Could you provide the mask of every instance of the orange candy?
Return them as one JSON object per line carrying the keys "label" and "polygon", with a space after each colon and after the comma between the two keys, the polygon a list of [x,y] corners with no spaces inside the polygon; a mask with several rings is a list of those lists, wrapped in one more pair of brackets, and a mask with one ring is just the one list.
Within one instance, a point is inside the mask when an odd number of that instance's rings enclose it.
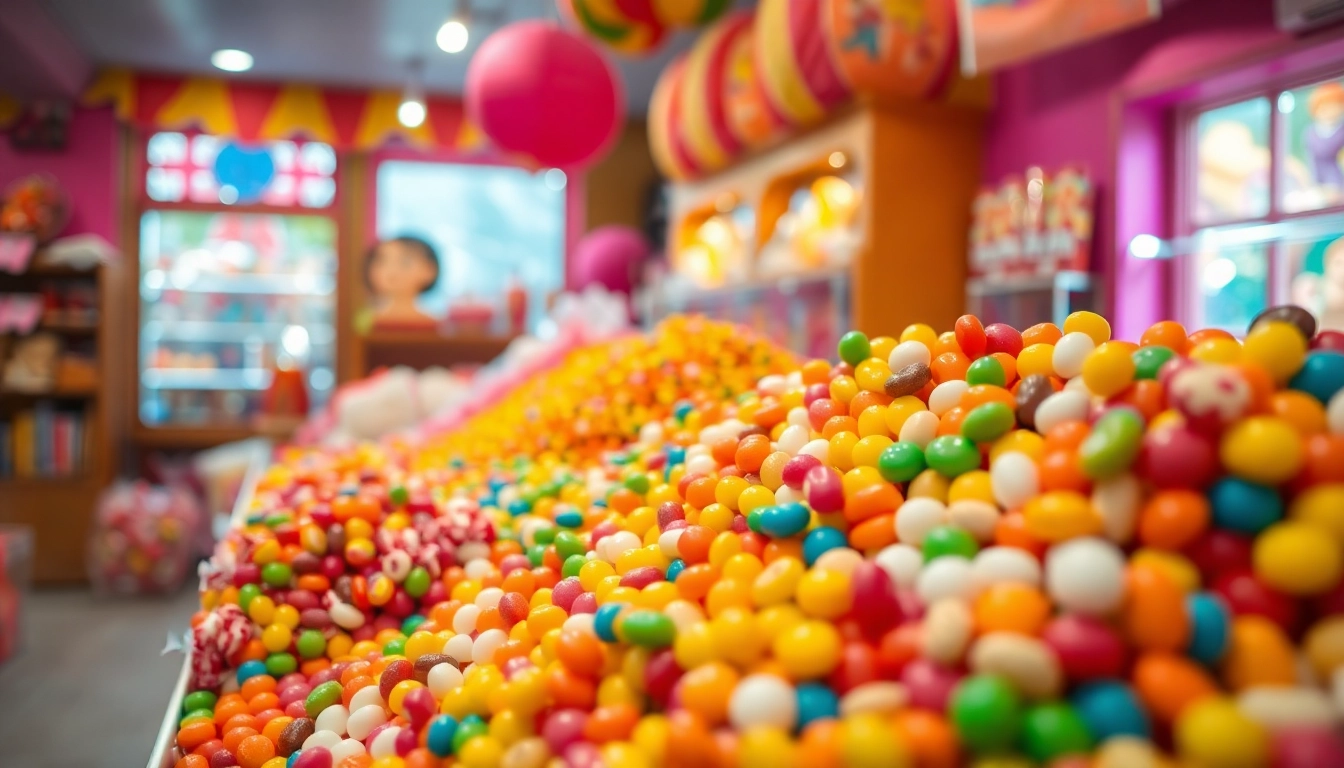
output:
{"label": "orange candy", "polygon": [[599,744],[615,741],[625,740],[632,732],[640,719],[640,711],[634,707],[626,704],[617,704],[596,708],[589,717],[584,727],[584,735],[588,740]]}
{"label": "orange candy", "polygon": [[1123,624],[1131,643],[1142,650],[1178,653],[1184,650],[1189,639],[1190,627],[1183,594],[1178,585],[1158,566],[1141,563],[1130,565],[1126,575],[1126,597],[1123,609]]}
{"label": "orange candy", "polygon": [[710,662],[686,673],[682,678],[680,684],[681,700],[682,706],[699,716],[703,721],[712,727],[725,722],[727,718],[729,700],[738,681],[738,673],[731,667],[721,662]]}
{"label": "orange candy", "polygon": [[606,654],[602,642],[593,635],[573,630],[563,631],[556,642],[555,652],[557,657],[570,672],[583,677],[594,678],[600,674],[605,664]]}
{"label": "orange candy", "polygon": [[1042,491],[1070,491],[1086,493],[1091,489],[1092,481],[1083,471],[1079,457],[1075,450],[1065,449],[1056,449],[1046,454],[1039,467],[1039,478]]}
{"label": "orange candy", "polygon": [[1189,705],[1209,696],[1217,695],[1219,689],[1205,670],[1196,663],[1177,654],[1156,652],[1144,654],[1136,661],[1132,675],[1133,683],[1138,695],[1147,708],[1158,720],[1168,723],[1174,722]]}
{"label": "orange candy", "polygon": [[269,675],[255,675],[244,682],[239,689],[239,693],[244,700],[250,700],[259,694],[264,693],[271,693],[275,691],[277,684],[275,679]]}
{"label": "orange candy", "polygon": [[241,768],[261,768],[264,763],[276,755],[276,745],[269,739],[261,735],[254,735],[242,740],[234,754]]}
{"label": "orange candy", "polygon": [[738,443],[734,457],[734,464],[744,473],[753,473],[758,472],[765,459],[771,453],[771,441],[766,435],[753,434],[745,437]]}
{"label": "orange candy", "polygon": [[898,542],[894,525],[895,513],[890,513],[871,517],[849,530],[849,540],[852,547],[864,552],[872,552]]}
{"label": "orange candy", "polygon": [[1285,420],[1303,436],[1319,434],[1327,431],[1326,413],[1320,402],[1310,395],[1296,390],[1287,390],[1273,394],[1269,400],[1269,412]]}
{"label": "orange candy", "polygon": [[952,380],[964,380],[971,361],[968,357],[959,352],[946,352],[937,356],[932,362],[931,366],[934,383],[940,384]]}
{"label": "orange candy", "polygon": [[894,725],[917,768],[956,768],[960,760],[959,743],[950,725],[943,717],[927,710],[909,708],[898,713],[895,718]]}
{"label": "orange candy", "polygon": [[174,768],[209,768],[209,763],[208,759],[199,755],[189,754],[181,758],[174,764]]}
{"label": "orange candy", "polygon": [[1035,588],[1023,584],[1005,583],[995,585],[984,591],[976,600],[974,606],[974,615],[977,632],[984,633],[1003,631],[1034,636],[1038,634],[1051,616],[1051,604],[1047,597]]}
{"label": "orange candy", "polygon": [[225,748],[237,755],[239,746],[243,741],[251,737],[259,735],[256,729],[248,727],[237,727],[224,733],[223,741]]}
{"label": "orange candy", "polygon": [[1055,344],[1062,338],[1063,334],[1061,330],[1052,323],[1042,323],[1030,327],[1022,332],[1022,338],[1023,348],[1036,344]]}
{"label": "orange candy", "polygon": [[592,708],[596,701],[597,692],[595,684],[590,680],[571,673],[564,667],[553,667],[546,672],[544,679],[546,689],[558,707],[573,707],[587,710]]}
{"label": "orange candy", "polygon": [[182,727],[177,733],[177,743],[185,750],[189,751],[193,750],[198,746],[216,737],[216,728],[213,723],[205,722],[195,722]]}
{"label": "orange candy", "polygon": [[890,483],[883,482],[862,488],[852,494],[846,494],[844,516],[850,523],[859,523],[876,516],[895,512],[904,500],[899,490]]}
{"label": "orange candy", "polygon": [[1189,344],[1185,328],[1179,323],[1172,321],[1161,321],[1149,327],[1140,337],[1140,346],[1163,346],[1171,349],[1178,354],[1184,354],[1187,350]]}
{"label": "orange candy", "polygon": [[1148,501],[1141,510],[1138,522],[1138,539],[1146,545],[1165,550],[1179,550],[1197,539],[1208,527],[1211,514],[1209,503],[1204,495],[1193,491],[1180,489],[1158,491]]}

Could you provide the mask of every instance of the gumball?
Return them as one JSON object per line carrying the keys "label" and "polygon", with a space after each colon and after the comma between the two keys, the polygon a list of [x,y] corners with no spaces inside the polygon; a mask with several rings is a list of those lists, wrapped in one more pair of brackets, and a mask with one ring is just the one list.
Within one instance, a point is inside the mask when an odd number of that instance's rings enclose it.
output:
{"label": "gumball", "polygon": [[1267,528],[1256,541],[1253,555],[1255,572],[1267,585],[1292,595],[1311,595],[1323,593],[1336,585],[1344,573],[1344,556],[1337,542],[1326,530],[1310,524],[1298,522],[1281,522]]}
{"label": "gumball", "polygon": [[1255,766],[1264,764],[1268,755],[1270,746],[1268,734],[1258,725],[1242,714],[1233,700],[1212,696],[1191,705],[1176,722],[1175,737],[1177,748],[1182,757],[1193,762],[1214,766]]}
{"label": "gumball", "polygon": [[950,707],[950,719],[962,742],[972,750],[981,753],[992,753],[1008,748],[1018,739],[1022,723],[1022,705],[1017,693],[1003,678],[986,675],[968,678],[961,682],[953,692]]}
{"label": "gumball", "polygon": [[1249,361],[1261,367],[1271,375],[1277,383],[1282,384],[1292,378],[1302,366],[1307,352],[1307,339],[1311,337],[1305,334],[1295,325],[1289,322],[1265,319],[1253,325],[1243,344],[1243,356]]}

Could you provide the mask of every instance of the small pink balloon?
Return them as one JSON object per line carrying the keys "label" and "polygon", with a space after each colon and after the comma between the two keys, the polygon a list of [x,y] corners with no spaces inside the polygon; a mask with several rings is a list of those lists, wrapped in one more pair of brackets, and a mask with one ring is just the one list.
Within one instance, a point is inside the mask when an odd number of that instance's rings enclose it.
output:
{"label": "small pink balloon", "polygon": [[508,25],[488,37],[470,61],[463,96],[468,114],[498,148],[529,155],[542,165],[578,170],[595,162],[609,149],[616,137],[624,112],[623,87],[615,70],[599,50],[584,38],[546,21],[530,20]]}
{"label": "small pink balloon", "polygon": [[572,258],[573,288],[580,290],[591,285],[599,285],[613,292],[630,294],[639,266],[650,253],[650,246],[642,234],[633,228],[614,225],[595,229],[583,237],[576,246]]}

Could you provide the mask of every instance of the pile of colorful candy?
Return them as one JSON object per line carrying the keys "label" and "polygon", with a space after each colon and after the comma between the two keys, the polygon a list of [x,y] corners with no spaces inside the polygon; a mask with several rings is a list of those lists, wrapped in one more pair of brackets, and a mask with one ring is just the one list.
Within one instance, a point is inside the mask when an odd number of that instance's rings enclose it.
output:
{"label": "pile of colorful candy", "polygon": [[199,558],[209,550],[210,520],[196,496],[184,486],[159,487],[140,482],[117,484],[106,490],[99,499],[88,549],[88,574],[96,590],[125,595],[166,593],[181,588]]}
{"label": "pile of colorful candy", "polygon": [[[657,383],[610,379],[584,365],[561,370],[497,417],[524,434],[514,454],[452,462],[448,446],[505,445],[504,426],[481,418],[417,457],[419,491],[443,506],[411,513],[412,492],[305,502],[315,477],[278,483],[287,504],[377,526],[367,553],[345,541],[343,575],[383,601],[348,638],[335,604],[284,612],[304,588],[276,566],[307,553],[324,566],[335,551],[286,519],[249,526],[261,543],[238,551],[277,553],[246,586],[207,593],[208,622],[225,622],[237,602],[262,629],[260,644],[217,690],[189,694],[178,736],[179,768],[302,768],[802,766],[1042,765],[1117,768],[1170,765],[1305,768],[1344,764],[1344,334],[1317,332],[1308,312],[1284,306],[1258,317],[1244,340],[1161,322],[1134,344],[1111,340],[1106,320],[1088,312],[1021,331],[964,317],[945,335],[916,324],[896,338],[846,334],[835,365],[820,361],[760,378],[748,393],[719,400],[670,391],[669,415],[634,426],[632,390],[658,392]],[[382,533],[418,531],[451,506],[494,523],[492,544],[464,543],[426,579],[387,564],[414,536],[390,543]],[[600,441],[638,434],[605,454],[584,441],[580,398],[541,407],[540,395],[582,392],[597,381],[620,411]],[[398,476],[367,449],[332,474],[366,480]],[[409,619],[398,623],[390,607],[400,594],[420,593]],[[545,451],[538,429],[554,444],[583,450]]]}

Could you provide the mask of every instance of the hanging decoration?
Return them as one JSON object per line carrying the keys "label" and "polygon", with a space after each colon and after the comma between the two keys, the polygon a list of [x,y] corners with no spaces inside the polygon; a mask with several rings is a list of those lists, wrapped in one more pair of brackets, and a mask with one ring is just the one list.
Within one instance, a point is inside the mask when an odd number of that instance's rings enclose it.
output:
{"label": "hanging decoration", "polygon": [[765,92],[778,111],[794,124],[809,125],[820,121],[832,110],[848,100],[850,93],[825,38],[825,25],[820,23],[823,0],[761,0],[755,29],[756,45]]}
{"label": "hanging decoration", "polygon": [[957,26],[955,0],[825,0],[822,12],[830,51],[843,76],[855,92],[886,100],[934,98],[942,94],[955,72],[957,53]]}
{"label": "hanging decoration", "polygon": [[753,16],[745,25],[735,27],[726,33],[727,57],[727,71],[722,93],[723,105],[729,129],[738,142],[747,147],[754,147],[766,143],[786,126],[787,122],[770,101],[765,92],[756,50],[755,20]]}
{"label": "hanging decoration", "polygon": [[535,20],[514,23],[488,36],[468,66],[464,97],[468,113],[497,147],[533,157],[539,165],[582,170],[606,154],[617,136],[624,114],[623,87],[612,64],[586,39],[548,22]]}
{"label": "hanging decoration", "polygon": [[246,142],[304,139],[321,141],[341,150],[368,150],[395,143],[417,147],[450,149],[464,152],[481,151],[480,132],[468,123],[461,101],[451,98],[427,98],[427,119],[414,130],[401,125],[395,114],[402,95],[392,91],[363,91],[320,87],[306,84],[272,84],[136,74],[116,69],[103,71],[86,90],[81,103],[88,107],[112,106],[119,120],[153,130],[196,130]]}
{"label": "hanging decoration", "polygon": [[677,27],[697,27],[709,24],[720,18],[732,6],[732,0],[556,0],[562,16],[580,28],[586,35],[623,54],[640,55],[649,53],[660,47],[668,32]]}
{"label": "hanging decoration", "polygon": [[731,45],[739,32],[750,26],[752,15],[746,11],[729,16],[717,23],[701,36],[689,53],[682,85],[680,102],[683,112],[685,135],[689,150],[701,167],[712,170],[722,167],[742,149],[741,143],[731,129],[724,96],[729,79]]}
{"label": "hanging decoration", "polygon": [[697,175],[701,170],[687,148],[682,131],[681,85],[686,73],[686,56],[677,57],[663,72],[651,96],[648,118],[648,130],[651,153],[662,175],[674,180],[683,180]]}

